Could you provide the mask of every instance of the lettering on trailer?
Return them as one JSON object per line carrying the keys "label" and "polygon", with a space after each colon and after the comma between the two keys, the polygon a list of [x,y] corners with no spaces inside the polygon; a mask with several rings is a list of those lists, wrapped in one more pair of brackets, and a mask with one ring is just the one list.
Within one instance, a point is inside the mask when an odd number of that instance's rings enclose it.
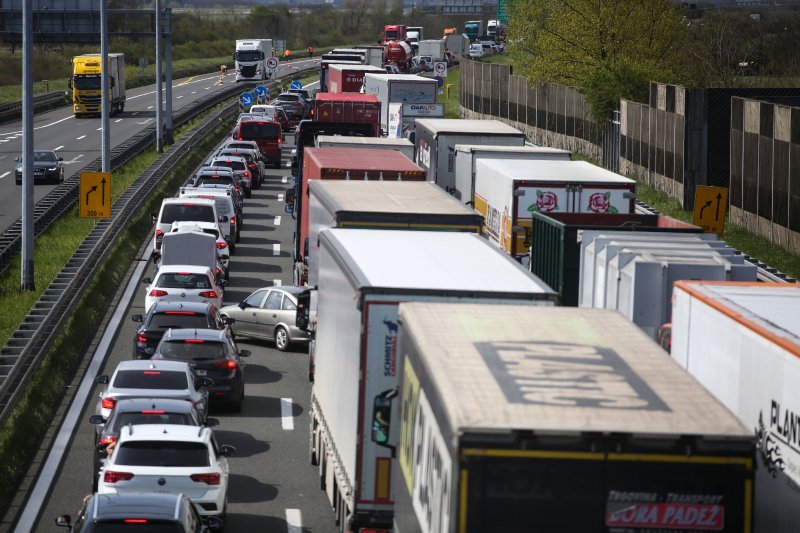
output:
{"label": "lettering on trailer", "polygon": [[396,322],[384,317],[382,321],[387,330],[387,332],[384,338],[384,364],[383,368],[384,372],[384,376],[396,377],[397,369],[397,352],[398,326]]}
{"label": "lettering on trailer", "polygon": [[418,152],[417,159],[417,163],[421,165],[426,169],[430,169],[430,146],[426,139],[420,139],[420,148]]}
{"label": "lettering on trailer", "polygon": [[404,357],[400,411],[401,417],[400,440],[398,450],[398,461],[409,496],[413,493],[414,459],[414,431],[420,388],[420,381],[406,353]]}
{"label": "lettering on trailer", "polygon": [[669,411],[668,407],[652,388],[612,349],[588,345],[543,340],[535,342],[490,342],[476,343],[477,348],[503,390],[509,402],[571,407],[625,409],[656,411]]}
{"label": "lettering on trailer", "polygon": [[444,439],[441,434],[424,391],[419,392],[413,432],[413,475],[412,504],[422,533],[436,533],[449,531],[452,470],[452,463]]}
{"label": "lettering on trailer", "polygon": [[792,410],[781,405],[779,401],[772,398],[771,402],[768,428],[764,421],[763,409],[759,414],[758,425],[755,429],[757,450],[762,464],[773,478],[777,477],[779,473],[784,472],[795,484],[800,483],[800,462],[797,455],[800,451],[800,415]]}
{"label": "lettering on trailer", "polygon": [[506,217],[497,209],[487,203],[487,209],[485,221],[486,231],[491,240],[499,243],[502,229],[502,219]]}
{"label": "lettering on trailer", "polygon": [[607,526],[626,528],[621,531],[632,531],[627,528],[643,528],[649,532],[684,530],[689,531],[722,531],[725,525],[724,519],[725,509],[723,505],[712,505],[669,503],[609,503],[607,505],[605,522]]}

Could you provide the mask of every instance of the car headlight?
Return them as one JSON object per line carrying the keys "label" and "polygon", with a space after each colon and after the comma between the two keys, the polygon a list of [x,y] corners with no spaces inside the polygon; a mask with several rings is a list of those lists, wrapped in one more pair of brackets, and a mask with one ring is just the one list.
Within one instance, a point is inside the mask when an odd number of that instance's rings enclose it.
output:
{"label": "car headlight", "polygon": [[58,167],[54,167],[46,169],[51,172],[54,172],[58,170]]}

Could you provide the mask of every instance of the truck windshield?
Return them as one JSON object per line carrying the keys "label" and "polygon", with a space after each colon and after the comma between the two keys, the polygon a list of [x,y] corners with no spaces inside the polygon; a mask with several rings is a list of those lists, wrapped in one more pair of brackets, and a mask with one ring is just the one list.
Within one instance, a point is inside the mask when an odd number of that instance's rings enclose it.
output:
{"label": "truck windshield", "polygon": [[385,38],[391,40],[396,40],[398,36],[398,31],[394,30],[387,30],[385,33]]}
{"label": "truck windshield", "polygon": [[73,85],[75,89],[82,90],[100,90],[101,86],[101,75],[75,75],[73,81]]}
{"label": "truck windshield", "polygon": [[242,62],[250,62],[259,61],[262,57],[262,52],[255,50],[250,51],[236,51],[236,60]]}

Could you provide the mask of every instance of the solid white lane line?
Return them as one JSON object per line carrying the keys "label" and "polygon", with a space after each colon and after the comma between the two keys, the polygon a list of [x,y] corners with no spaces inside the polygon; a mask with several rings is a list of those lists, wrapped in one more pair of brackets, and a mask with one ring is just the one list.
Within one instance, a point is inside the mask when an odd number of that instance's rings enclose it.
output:
{"label": "solid white lane line", "polygon": [[273,255],[276,256],[280,255],[280,243],[277,243],[273,244]]}
{"label": "solid white lane line", "polygon": [[302,517],[300,509],[286,509],[285,511],[287,527],[287,533],[302,533]]}
{"label": "solid white lane line", "polygon": [[281,398],[281,406],[282,428],[285,430],[294,430],[294,425],[292,411],[292,398]]}
{"label": "solid white lane line", "polygon": [[276,226],[280,225],[282,217],[280,216],[276,216],[274,220],[274,225]]}
{"label": "solid white lane line", "polygon": [[119,118],[121,119],[117,119],[113,122],[117,123],[121,122],[123,119]]}
{"label": "solid white lane line", "polygon": [[11,173],[12,172],[8,171],[6,172],[1,175],[0,174],[0,179],[1,179],[5,177]]}
{"label": "solid white lane line", "polygon": [[62,145],[63,146],[59,146],[53,149],[55,151],[59,150],[65,147]]}
{"label": "solid white lane line", "polygon": [[82,135],[82,136],[76,138],[76,140],[80,140],[86,137],[86,135]]}
{"label": "solid white lane line", "polygon": [[80,422],[80,415],[94,386],[94,377],[98,374],[127,309],[128,304],[139,287],[139,280],[148,262],[140,260],[111,319],[87,369],[79,388],[53,444],[16,527],[15,532],[25,533],[31,531],[45,501],[49,497],[51,484],[54,480],[68,448],[69,443],[76,426]]}
{"label": "solid white lane line", "polygon": [[274,279],[273,282],[273,286],[281,286],[282,284],[281,280],[279,279]]}

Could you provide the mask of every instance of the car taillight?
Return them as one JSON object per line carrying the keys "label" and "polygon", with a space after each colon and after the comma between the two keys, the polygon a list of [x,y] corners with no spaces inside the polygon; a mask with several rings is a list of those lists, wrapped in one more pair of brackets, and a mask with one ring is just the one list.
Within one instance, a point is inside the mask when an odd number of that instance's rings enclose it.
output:
{"label": "car taillight", "polygon": [[103,398],[101,402],[101,407],[104,409],[113,409],[115,405],[115,400],[112,398]]}
{"label": "car taillight", "polygon": [[218,278],[220,276],[221,272],[220,268],[216,267],[215,268],[215,274]]}
{"label": "car taillight", "polygon": [[[227,248],[227,243],[223,241],[220,241],[216,243],[217,250],[218,249],[223,249]],[[234,224],[233,220],[230,224]]]}
{"label": "car taillight", "polygon": [[153,289],[149,294],[149,296],[154,297],[158,297],[167,296],[168,293],[166,291],[158,289]]}
{"label": "car taillight", "polygon": [[231,370],[235,370],[238,366],[238,365],[237,361],[233,360],[228,360],[224,361],[219,361],[214,363],[214,366],[217,367],[226,369]]}
{"label": "car taillight", "polygon": [[205,483],[209,485],[220,485],[220,473],[201,473],[199,474],[193,474],[189,477],[192,481]]}
{"label": "car taillight", "polygon": [[156,230],[155,235],[155,237],[157,241],[161,241],[163,238],[164,232],[160,230]]}
{"label": "car taillight", "polygon": [[149,523],[147,519],[124,519],[124,523],[144,524],[145,524]]}
{"label": "car taillight", "polygon": [[140,343],[146,343],[148,339],[147,338],[145,335],[141,334],[137,334],[137,342]]}
{"label": "car taillight", "polygon": [[229,220],[231,226],[235,226],[236,225],[236,221],[235,217],[231,218]]}
{"label": "car taillight", "polygon": [[204,291],[199,293],[199,296],[203,298],[214,298],[218,297],[216,291],[212,290],[210,291]]}
{"label": "car taillight", "polygon": [[310,111],[310,116],[313,117],[315,113],[313,107]]}
{"label": "car taillight", "polygon": [[114,443],[118,440],[117,437],[111,436],[105,436],[100,439],[99,442],[100,445],[109,445]]}
{"label": "car taillight", "polygon": [[125,472],[118,472],[114,471],[106,470],[103,478],[104,482],[112,484],[120,481],[124,481],[132,479],[135,475],[133,473]]}
{"label": "car taillight", "polygon": [[250,168],[255,168],[256,166],[256,164],[254,163],[249,163],[248,166]]}
{"label": "car taillight", "polygon": [[244,174],[245,177],[249,177],[250,175],[249,171],[245,171]]}

